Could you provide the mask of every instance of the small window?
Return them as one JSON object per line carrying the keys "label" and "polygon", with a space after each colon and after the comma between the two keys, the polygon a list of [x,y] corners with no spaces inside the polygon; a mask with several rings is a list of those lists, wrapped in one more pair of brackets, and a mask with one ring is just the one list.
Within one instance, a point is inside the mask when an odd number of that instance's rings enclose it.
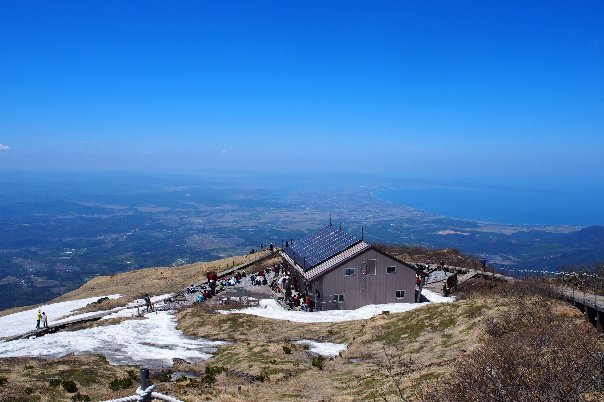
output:
{"label": "small window", "polygon": [[366,275],[376,275],[376,271],[377,261],[376,259],[369,259],[368,261],[367,259],[366,270]]}
{"label": "small window", "polygon": [[405,290],[396,290],[396,297],[397,299],[401,299],[405,297]]}
{"label": "small window", "polygon": [[386,270],[387,275],[388,274],[391,274],[396,272],[396,266],[388,266]]}
{"label": "small window", "polygon": [[343,303],[344,301],[344,295],[342,294],[335,294],[334,297],[334,302],[339,303]]}
{"label": "small window", "polygon": [[345,271],[345,275],[347,276],[351,276],[355,274],[355,268],[346,268]]}

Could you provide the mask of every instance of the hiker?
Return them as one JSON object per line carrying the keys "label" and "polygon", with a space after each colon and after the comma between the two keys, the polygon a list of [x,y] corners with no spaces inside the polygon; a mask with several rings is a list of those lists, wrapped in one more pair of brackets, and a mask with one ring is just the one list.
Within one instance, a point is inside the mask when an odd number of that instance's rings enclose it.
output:
{"label": "hiker", "polygon": [[197,303],[202,303],[204,300],[203,296],[200,292],[197,296]]}
{"label": "hiker", "polygon": [[153,310],[153,308],[151,300],[148,294],[145,294],[144,301],[145,301],[146,311],[148,312],[152,312]]}
{"label": "hiker", "polygon": [[48,318],[45,312],[42,312],[41,318],[42,320],[42,324],[43,328],[47,328],[48,326]]}
{"label": "hiker", "polygon": [[41,312],[39,309],[37,312],[36,326],[36,330],[38,330],[40,328],[40,324],[42,317]]}

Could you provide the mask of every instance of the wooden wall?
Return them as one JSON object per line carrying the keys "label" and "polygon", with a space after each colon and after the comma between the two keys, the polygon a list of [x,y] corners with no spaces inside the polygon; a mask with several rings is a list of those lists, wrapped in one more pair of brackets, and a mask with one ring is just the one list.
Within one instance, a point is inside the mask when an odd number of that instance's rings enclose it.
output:
{"label": "wooden wall", "polygon": [[[321,277],[313,283],[313,294],[317,289],[321,294],[321,300],[317,307],[323,310],[346,309],[355,309],[368,304],[403,303],[415,303],[415,280],[416,274],[414,270],[375,250],[370,249]],[[370,260],[375,260],[376,266],[376,275],[367,274],[367,269],[371,264]],[[335,294],[344,294],[344,302],[338,303],[333,301]],[[404,290],[405,294],[403,299],[396,299],[396,290]],[[396,272],[387,274],[387,266],[396,266]],[[354,268],[354,274],[349,276],[345,275],[346,268]]]}

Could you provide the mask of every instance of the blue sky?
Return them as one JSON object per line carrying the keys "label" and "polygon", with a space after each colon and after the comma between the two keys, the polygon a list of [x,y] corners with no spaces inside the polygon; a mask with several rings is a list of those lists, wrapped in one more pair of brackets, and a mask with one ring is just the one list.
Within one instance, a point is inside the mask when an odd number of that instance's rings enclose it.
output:
{"label": "blue sky", "polygon": [[0,2],[0,170],[73,171],[123,171],[193,173],[249,172],[356,172],[438,178],[553,180],[584,180],[600,186],[604,181],[604,3],[600,1],[455,1],[345,1],[97,1],[7,1]]}

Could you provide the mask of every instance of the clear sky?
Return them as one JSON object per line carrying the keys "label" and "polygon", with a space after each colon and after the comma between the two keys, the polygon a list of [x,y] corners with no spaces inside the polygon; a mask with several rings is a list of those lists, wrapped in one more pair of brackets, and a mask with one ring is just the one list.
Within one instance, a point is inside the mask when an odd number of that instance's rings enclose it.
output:
{"label": "clear sky", "polygon": [[585,179],[604,186],[604,3],[600,1],[231,1],[4,1],[0,2],[0,170],[54,171],[231,172],[364,172],[433,177],[493,177],[538,180],[545,178]]}

